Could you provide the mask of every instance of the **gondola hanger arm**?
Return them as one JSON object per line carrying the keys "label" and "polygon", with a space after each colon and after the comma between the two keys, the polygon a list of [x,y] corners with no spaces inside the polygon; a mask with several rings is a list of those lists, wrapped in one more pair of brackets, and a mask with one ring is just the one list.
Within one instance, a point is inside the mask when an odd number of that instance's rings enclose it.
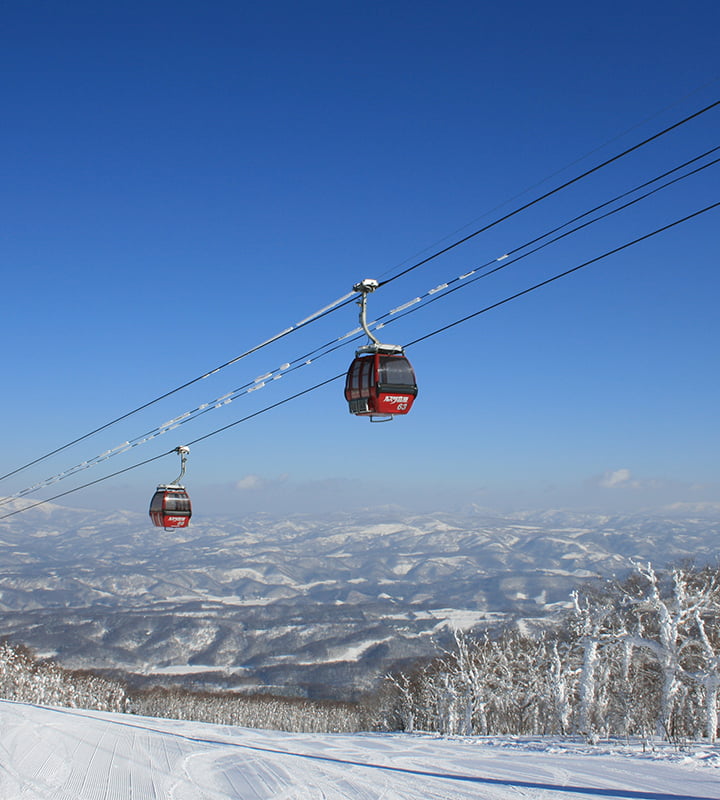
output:
{"label": "gondola hanger arm", "polygon": [[372,353],[382,352],[385,353],[402,353],[403,348],[399,345],[390,345],[381,343],[377,338],[370,330],[366,319],[367,299],[367,295],[375,291],[380,285],[378,281],[374,279],[365,279],[353,286],[353,290],[359,292],[361,296],[357,303],[360,307],[359,321],[362,328],[370,340],[370,344],[359,348],[357,352]]}
{"label": "gondola hanger arm", "polygon": [[378,281],[374,279],[365,279],[352,287],[354,291],[360,292],[360,298],[357,302],[360,308],[359,321],[362,328],[375,347],[380,345],[379,341],[368,328],[366,316],[367,295],[377,289],[379,285]]}
{"label": "gondola hanger arm", "polygon": [[181,470],[180,474],[177,479],[173,482],[175,485],[179,485],[186,471],[187,457],[190,451],[190,448],[186,446],[178,446],[174,451],[180,455],[181,459]]}

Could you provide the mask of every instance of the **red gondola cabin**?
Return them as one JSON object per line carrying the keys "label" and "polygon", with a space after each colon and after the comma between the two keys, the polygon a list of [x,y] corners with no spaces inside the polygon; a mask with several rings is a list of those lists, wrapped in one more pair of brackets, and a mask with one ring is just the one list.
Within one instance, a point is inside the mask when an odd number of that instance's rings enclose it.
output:
{"label": "red gondola cabin", "polygon": [[184,486],[172,485],[159,485],[151,501],[149,512],[151,519],[155,526],[167,529],[188,527],[192,512],[190,499]]}
{"label": "red gondola cabin", "polygon": [[350,412],[360,416],[391,418],[396,415],[407,414],[412,406],[418,391],[414,372],[412,366],[399,347],[393,352],[384,351],[380,348],[367,352],[359,350],[347,373],[345,389],[345,397],[348,402]]}

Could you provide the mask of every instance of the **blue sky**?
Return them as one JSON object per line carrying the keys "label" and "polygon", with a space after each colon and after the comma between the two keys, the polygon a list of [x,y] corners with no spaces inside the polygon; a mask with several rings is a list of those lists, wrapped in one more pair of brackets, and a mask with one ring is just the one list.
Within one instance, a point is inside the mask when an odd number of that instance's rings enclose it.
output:
{"label": "blue sky", "polygon": [[[4,371],[1,472],[9,471],[220,365],[346,294],[362,277],[386,278],[717,100],[720,90],[716,37],[720,8],[716,2],[610,2],[595,7],[567,2],[90,3],[6,2],[0,10],[3,123],[0,127]],[[378,426],[348,414],[339,381],[193,446],[187,474],[197,517],[249,511],[321,511],[395,502],[420,511],[476,504],[500,508],[571,505],[612,510],[692,502],[719,502],[717,357],[718,209],[408,349],[421,390],[409,417]],[[371,296],[369,316],[377,316],[718,145],[718,108],[400,278]],[[712,167],[385,328],[383,339],[404,345],[454,321],[720,200],[718,166]],[[351,304],[174,396],[0,484],[8,495],[100,454],[353,330],[357,321]],[[33,495],[40,499],[172,449],[346,370],[354,353],[352,344],[133,451]],[[168,457],[65,499],[68,504],[144,510],[155,484],[177,476],[176,458]]]}

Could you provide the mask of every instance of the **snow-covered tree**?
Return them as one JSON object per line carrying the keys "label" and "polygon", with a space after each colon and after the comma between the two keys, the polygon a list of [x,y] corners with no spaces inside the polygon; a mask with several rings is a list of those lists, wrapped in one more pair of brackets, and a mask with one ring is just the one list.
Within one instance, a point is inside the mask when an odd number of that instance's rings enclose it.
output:
{"label": "snow-covered tree", "polygon": [[718,728],[718,693],[720,689],[720,633],[717,613],[711,618],[703,616],[698,609],[694,615],[698,633],[699,648],[702,655],[702,661],[693,675],[703,688],[705,697],[705,729],[707,738],[713,743],[716,741]]}
{"label": "snow-covered tree", "polygon": [[[717,614],[719,609],[717,588],[710,573],[699,579],[699,572],[683,569],[675,569],[671,572],[669,586],[663,587],[660,577],[652,566],[637,564],[636,572],[646,585],[625,586],[622,602],[626,615],[632,617],[634,629],[626,635],[633,646],[649,651],[656,660],[662,676],[659,715],[657,721],[658,733],[673,737],[676,724],[683,725],[679,714],[673,719],[678,701],[685,691],[694,652],[702,642],[704,627],[698,627],[698,620],[702,620],[709,614]],[[712,658],[708,664],[712,674]]]}

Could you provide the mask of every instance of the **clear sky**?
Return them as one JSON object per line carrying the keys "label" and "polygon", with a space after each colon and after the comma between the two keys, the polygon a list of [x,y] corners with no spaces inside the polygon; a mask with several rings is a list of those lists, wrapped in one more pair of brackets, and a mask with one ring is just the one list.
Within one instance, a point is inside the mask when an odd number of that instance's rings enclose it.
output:
{"label": "clear sky", "polygon": [[[3,474],[224,363],[347,293],[362,277],[386,278],[720,99],[719,4],[715,0],[606,2],[285,2],[9,2],[0,5],[1,166],[0,212],[3,366],[1,433]],[[330,510],[395,502],[419,510],[478,504],[495,508],[578,506],[612,510],[720,500],[718,334],[720,210],[716,209],[408,349],[421,390],[409,416],[380,426],[348,414],[340,380],[191,447],[187,478],[198,520],[222,513]],[[394,281],[368,299],[372,319],[719,145],[720,107],[715,109]],[[499,300],[720,201],[720,168],[715,165],[384,328],[383,340],[404,345]],[[352,303],[88,440],[0,483],[0,493],[9,494],[78,464],[338,338],[356,327],[357,309]],[[142,446],[33,495],[38,500],[184,444],[348,369],[355,345],[346,347]],[[176,478],[178,461],[172,455],[64,499],[65,504],[145,510],[155,484]]]}

